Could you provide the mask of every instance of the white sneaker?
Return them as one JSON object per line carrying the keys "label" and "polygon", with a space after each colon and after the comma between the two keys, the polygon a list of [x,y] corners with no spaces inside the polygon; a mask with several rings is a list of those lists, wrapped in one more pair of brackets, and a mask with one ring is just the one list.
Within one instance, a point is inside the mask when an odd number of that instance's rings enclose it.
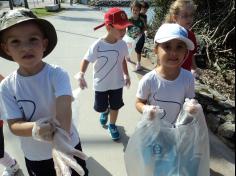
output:
{"label": "white sneaker", "polygon": [[[15,164],[10,167],[6,167],[2,174],[2,176],[24,176],[23,172],[21,172],[23,171],[19,172],[21,170],[20,169],[18,164],[15,160]],[[18,171],[19,173],[18,175]]]}
{"label": "white sneaker", "polygon": [[136,65],[136,71],[138,71],[142,69],[141,65],[142,64],[138,63]]}

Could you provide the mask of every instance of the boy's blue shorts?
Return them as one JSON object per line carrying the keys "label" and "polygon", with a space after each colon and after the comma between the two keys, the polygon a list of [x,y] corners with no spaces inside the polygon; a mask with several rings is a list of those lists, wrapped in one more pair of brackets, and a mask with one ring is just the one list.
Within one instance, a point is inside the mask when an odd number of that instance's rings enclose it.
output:
{"label": "boy's blue shorts", "polygon": [[113,110],[119,110],[124,104],[122,96],[123,94],[123,88],[119,88],[121,89],[112,90],[104,91],[106,92],[95,91],[95,96],[94,109],[98,112],[104,112],[106,111],[108,107]]}

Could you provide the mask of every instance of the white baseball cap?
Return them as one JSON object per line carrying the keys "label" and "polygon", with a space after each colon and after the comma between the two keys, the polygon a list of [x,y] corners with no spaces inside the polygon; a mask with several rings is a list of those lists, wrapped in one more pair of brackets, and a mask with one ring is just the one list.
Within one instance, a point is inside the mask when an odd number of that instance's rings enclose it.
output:
{"label": "white baseball cap", "polygon": [[194,50],[194,45],[192,41],[188,38],[188,33],[186,29],[179,25],[175,23],[165,23],[161,25],[157,31],[154,39],[154,43],[163,43],[173,39],[177,39],[183,41],[187,46],[188,50]]}

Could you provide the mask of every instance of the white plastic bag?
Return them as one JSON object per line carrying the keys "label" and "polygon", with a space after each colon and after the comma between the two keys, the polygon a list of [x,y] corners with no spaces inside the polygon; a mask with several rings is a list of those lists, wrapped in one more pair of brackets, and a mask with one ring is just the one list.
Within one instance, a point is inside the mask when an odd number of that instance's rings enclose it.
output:
{"label": "white plastic bag", "polygon": [[127,172],[127,176],[209,176],[209,145],[208,132],[202,108],[200,104],[194,104],[195,113],[191,114],[188,112],[189,102],[186,101],[175,125],[170,124],[162,119],[161,121],[162,112],[158,113],[156,118],[152,121],[144,119],[143,121],[139,122],[135,132],[129,141],[125,153],[125,163]]}
{"label": "white plastic bag", "polygon": [[131,56],[133,51],[134,51],[135,48],[137,43],[140,38],[141,37],[138,37],[134,39],[130,37],[127,35],[125,35],[123,39],[126,43],[128,48],[129,56]]}

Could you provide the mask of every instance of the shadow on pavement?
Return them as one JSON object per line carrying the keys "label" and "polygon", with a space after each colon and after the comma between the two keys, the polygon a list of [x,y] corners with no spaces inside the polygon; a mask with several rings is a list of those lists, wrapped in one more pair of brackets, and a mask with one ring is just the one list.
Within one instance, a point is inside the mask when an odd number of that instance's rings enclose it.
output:
{"label": "shadow on pavement", "polygon": [[112,176],[112,174],[108,171],[100,164],[92,157],[89,157],[87,161],[86,160],[87,167],[89,171],[89,175],[92,176]]}
{"label": "shadow on pavement", "polygon": [[129,139],[129,135],[128,137],[125,131],[125,128],[122,126],[117,126],[121,136],[121,138],[118,142],[117,140],[118,143],[122,143],[124,147],[123,150],[123,152],[125,152]]}
{"label": "shadow on pavement", "polygon": [[78,17],[80,18],[76,17],[66,16],[58,15],[57,18],[61,20],[68,21],[78,21],[93,22],[104,22],[102,20],[90,18],[84,18]]}
{"label": "shadow on pavement", "polygon": [[225,176],[219,173],[214,171],[215,170],[210,169],[210,176]]}
{"label": "shadow on pavement", "polygon": [[[65,8],[64,11],[98,11],[101,9],[97,8],[78,8],[78,6],[74,5],[68,8]],[[74,8],[75,7],[77,8]]]}

